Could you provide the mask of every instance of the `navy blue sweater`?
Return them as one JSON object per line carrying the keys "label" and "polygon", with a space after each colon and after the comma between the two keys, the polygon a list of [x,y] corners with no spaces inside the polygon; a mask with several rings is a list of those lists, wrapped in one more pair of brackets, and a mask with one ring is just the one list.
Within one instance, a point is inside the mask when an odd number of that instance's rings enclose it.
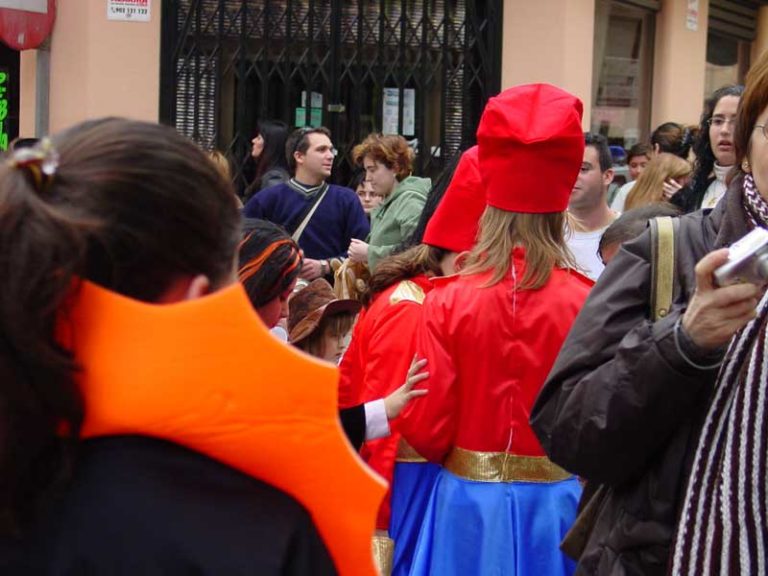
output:
{"label": "navy blue sweater", "polygon": [[[306,257],[313,259],[326,259],[334,257],[345,257],[351,238],[365,240],[368,235],[370,227],[359,199],[351,189],[331,184],[298,242]],[[298,226],[308,207],[314,199],[314,195],[308,196],[297,190],[288,183],[282,183],[260,191],[244,207],[244,216],[251,218],[261,218],[282,226],[291,234]]]}

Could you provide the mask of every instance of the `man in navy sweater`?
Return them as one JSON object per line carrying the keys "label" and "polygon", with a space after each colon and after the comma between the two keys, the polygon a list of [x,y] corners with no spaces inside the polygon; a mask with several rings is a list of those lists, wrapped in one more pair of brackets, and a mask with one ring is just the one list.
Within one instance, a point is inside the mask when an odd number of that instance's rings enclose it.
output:
{"label": "man in navy sweater", "polygon": [[369,232],[369,224],[359,200],[351,189],[324,182],[331,174],[334,159],[337,152],[331,141],[329,129],[306,127],[294,131],[286,141],[286,155],[289,167],[295,176],[287,182],[273,186],[259,192],[245,205],[244,212],[245,217],[266,219],[283,227],[292,235],[318,200],[315,210],[298,241],[305,254],[301,277],[310,280],[330,274],[330,259],[336,257],[344,258],[351,239],[355,238],[365,240]]}

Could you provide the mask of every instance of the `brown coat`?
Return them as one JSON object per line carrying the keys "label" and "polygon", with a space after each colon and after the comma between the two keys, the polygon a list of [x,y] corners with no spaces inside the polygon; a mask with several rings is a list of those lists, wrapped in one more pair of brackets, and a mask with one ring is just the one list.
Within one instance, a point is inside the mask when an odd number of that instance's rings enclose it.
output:
{"label": "brown coat", "polygon": [[[531,423],[551,460],[590,481],[608,485],[612,491],[599,512],[594,529],[581,556],[577,574],[592,575],[666,574],[668,555],[698,435],[718,370],[693,369],[680,355],[674,343],[673,330],[695,289],[694,265],[708,252],[729,245],[747,232],[741,200],[741,185],[737,181],[717,208],[682,216],[677,236],[674,303],[669,315],[654,323],[649,320],[651,287],[650,238],[648,231],[623,246],[601,276],[573,326],[532,412]],[[724,351],[705,354],[688,341],[682,343],[689,357],[701,365],[711,364],[721,358]]]}

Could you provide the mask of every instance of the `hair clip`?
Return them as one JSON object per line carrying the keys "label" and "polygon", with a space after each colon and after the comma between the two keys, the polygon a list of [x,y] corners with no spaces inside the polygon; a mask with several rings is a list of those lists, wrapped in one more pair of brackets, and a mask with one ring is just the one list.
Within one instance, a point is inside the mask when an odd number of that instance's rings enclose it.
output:
{"label": "hair clip", "polygon": [[9,165],[14,168],[25,170],[30,176],[34,187],[40,193],[44,192],[50,184],[55,174],[59,164],[59,154],[55,149],[50,139],[46,137],[41,140],[36,146],[17,149],[13,151],[8,161]]}

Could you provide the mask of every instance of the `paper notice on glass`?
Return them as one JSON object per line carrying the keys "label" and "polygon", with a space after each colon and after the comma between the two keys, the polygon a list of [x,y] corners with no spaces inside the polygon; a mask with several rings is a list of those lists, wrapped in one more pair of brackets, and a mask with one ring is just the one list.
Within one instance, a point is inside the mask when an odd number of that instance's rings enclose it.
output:
{"label": "paper notice on glass", "polygon": [[[322,93],[312,91],[310,95],[310,108],[323,108],[323,97]],[[307,92],[302,90],[301,97],[301,107],[306,107]]]}
{"label": "paper notice on glass", "polygon": [[382,134],[398,134],[399,106],[399,88],[383,88],[383,106],[382,129]]}
{"label": "paper notice on glass", "polygon": [[416,106],[415,95],[415,89],[409,88],[404,90],[403,122],[403,135],[411,136],[415,134],[415,110]]}
{"label": "paper notice on glass", "polygon": [[128,21],[137,22],[149,22],[151,15],[151,0],[108,0],[107,5],[107,16],[108,20]]}
{"label": "paper notice on glass", "polygon": [[[383,104],[382,133],[387,134],[399,134],[399,96],[400,90],[397,88],[383,88]],[[403,106],[403,125],[402,135],[413,135],[415,132],[415,89],[407,88],[403,90],[404,97]]]}

